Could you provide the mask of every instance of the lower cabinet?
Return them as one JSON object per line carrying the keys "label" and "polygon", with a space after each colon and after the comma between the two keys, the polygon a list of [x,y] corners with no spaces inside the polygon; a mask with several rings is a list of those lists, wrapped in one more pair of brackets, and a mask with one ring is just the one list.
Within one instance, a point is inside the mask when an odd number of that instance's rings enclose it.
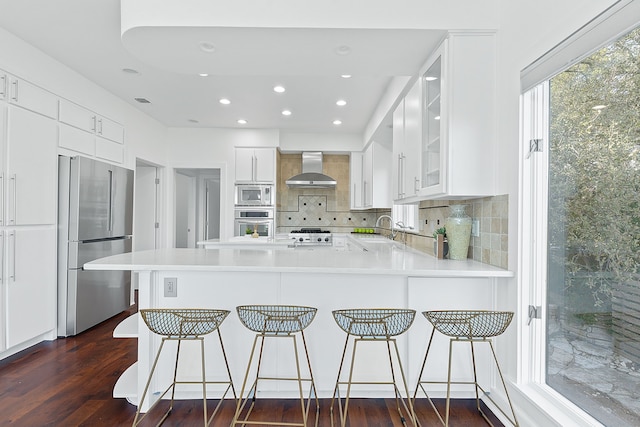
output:
{"label": "lower cabinet", "polygon": [[43,227],[24,227],[6,228],[0,231],[0,239],[2,239],[2,291],[5,313],[0,312],[5,335],[3,342],[5,351],[56,329],[57,286],[56,251],[56,226],[45,226]]}

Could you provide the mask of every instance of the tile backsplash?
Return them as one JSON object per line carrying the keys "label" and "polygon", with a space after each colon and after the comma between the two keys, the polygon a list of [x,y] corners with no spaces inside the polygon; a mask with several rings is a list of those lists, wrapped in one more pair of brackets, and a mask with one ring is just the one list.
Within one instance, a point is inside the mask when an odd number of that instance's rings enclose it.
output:
{"label": "tile backsplash", "polygon": [[[289,189],[285,183],[286,179],[301,172],[301,154],[278,154],[277,186],[277,207],[276,226],[278,234],[305,227],[319,227],[338,233],[349,233],[355,228],[363,227],[372,228],[380,215],[391,214],[390,210],[350,211],[350,189],[349,156],[325,154],[323,160],[323,172],[337,180],[336,189]],[[444,225],[444,220],[449,214],[449,206],[453,204],[467,204],[466,214],[479,221],[479,236],[470,238],[469,257],[480,262],[508,269],[508,194],[477,199],[422,201],[419,206],[418,232],[406,234],[407,245],[433,255],[433,230]],[[389,234],[387,229],[378,229],[381,234]],[[403,237],[400,232],[396,239],[401,241]]]}

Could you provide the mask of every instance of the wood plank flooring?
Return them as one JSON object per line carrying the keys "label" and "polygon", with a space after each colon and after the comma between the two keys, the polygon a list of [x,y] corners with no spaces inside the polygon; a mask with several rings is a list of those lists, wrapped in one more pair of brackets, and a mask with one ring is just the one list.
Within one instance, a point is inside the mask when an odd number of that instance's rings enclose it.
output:
{"label": "wood plank flooring", "polygon": [[[77,336],[39,344],[0,362],[0,425],[31,426],[127,426],[132,424],[136,408],[124,399],[113,399],[112,394],[113,386],[123,371],[136,359],[136,339],[112,339],[112,331],[119,322],[135,311],[135,307],[128,312],[123,313]],[[349,408],[349,425],[353,427],[402,426],[393,399],[352,399]],[[253,412],[256,419],[290,421],[297,422],[300,416],[299,403],[294,400],[262,400]],[[202,426],[202,405],[200,400],[176,402],[172,413],[165,422],[164,426]],[[482,426],[487,425],[476,409],[474,400],[454,400],[452,404],[450,426]],[[421,426],[440,426],[439,422],[426,401],[422,399],[415,405]],[[236,409],[232,400],[223,404],[221,411],[211,426],[228,426]],[[318,426],[330,426],[330,399],[321,399]],[[155,425],[153,416],[161,412],[160,408],[145,420],[145,425]],[[208,407],[210,412],[215,407],[216,401],[210,401]],[[492,417],[495,426],[501,426],[500,422]]]}

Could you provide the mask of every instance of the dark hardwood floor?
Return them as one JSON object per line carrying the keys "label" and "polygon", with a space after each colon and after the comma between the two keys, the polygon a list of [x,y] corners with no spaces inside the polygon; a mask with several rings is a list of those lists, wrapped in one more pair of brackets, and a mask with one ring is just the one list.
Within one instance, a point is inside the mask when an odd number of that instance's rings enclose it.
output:
{"label": "dark hardwood floor", "polygon": [[[31,426],[125,426],[132,424],[136,408],[125,400],[112,398],[113,386],[123,371],[136,359],[136,339],[114,339],[111,334],[115,326],[136,309],[132,309],[109,320],[77,336],[39,344],[0,362],[0,425]],[[402,426],[393,399],[352,399],[349,409],[349,423],[351,427]],[[254,416],[271,420],[281,418],[283,422],[299,420],[299,402],[292,400],[263,400],[254,411]],[[202,426],[202,410],[201,401],[178,401],[174,407],[173,412],[165,422],[164,426]],[[455,400],[452,404],[450,425],[455,426],[482,426],[487,425],[475,408],[475,400]],[[441,425],[425,400],[421,399],[415,406],[421,426],[437,426]],[[211,426],[228,426],[235,410],[233,402],[229,401],[224,404],[220,413]],[[320,408],[319,426],[330,426],[329,399],[321,399]],[[145,425],[155,425],[153,415],[161,413],[159,409],[145,420]],[[208,406],[212,411],[216,402],[211,400]],[[492,420],[497,427],[503,425],[496,419]],[[436,402],[444,407],[444,401]]]}

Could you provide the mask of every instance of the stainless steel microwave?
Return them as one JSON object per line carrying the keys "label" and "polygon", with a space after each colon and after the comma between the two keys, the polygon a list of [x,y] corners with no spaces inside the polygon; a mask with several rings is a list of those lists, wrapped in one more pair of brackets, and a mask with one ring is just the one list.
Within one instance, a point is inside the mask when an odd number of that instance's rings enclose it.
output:
{"label": "stainless steel microwave", "polygon": [[274,187],[271,185],[265,185],[248,184],[244,185],[236,185],[235,200],[235,206],[274,206],[275,200]]}

